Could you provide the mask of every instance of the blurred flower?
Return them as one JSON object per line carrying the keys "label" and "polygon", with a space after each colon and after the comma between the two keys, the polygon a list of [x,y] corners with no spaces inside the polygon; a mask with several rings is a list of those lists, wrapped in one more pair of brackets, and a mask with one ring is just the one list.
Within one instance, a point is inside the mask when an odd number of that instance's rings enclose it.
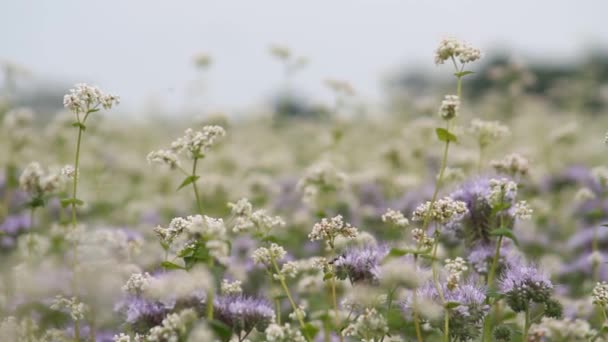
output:
{"label": "blurred flower", "polygon": [[383,246],[379,247],[373,247],[357,248],[348,250],[344,253],[336,258],[333,262],[336,272],[336,276],[340,279],[344,279],[348,278],[352,283],[362,282],[367,283],[377,283],[379,278],[380,264],[388,252],[387,248]]}
{"label": "blurred flower", "polygon": [[270,305],[264,300],[238,295],[231,295],[229,296],[219,296],[214,301],[214,311],[216,318],[233,329],[235,333],[243,332],[249,332],[254,328],[263,332],[273,319],[275,314]]}

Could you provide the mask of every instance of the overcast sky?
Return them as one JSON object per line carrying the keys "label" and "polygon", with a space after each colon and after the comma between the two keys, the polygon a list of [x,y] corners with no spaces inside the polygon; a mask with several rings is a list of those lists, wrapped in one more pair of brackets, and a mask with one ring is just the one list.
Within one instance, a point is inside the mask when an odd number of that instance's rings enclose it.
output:
{"label": "overcast sky", "polygon": [[608,1],[540,0],[479,1],[465,0],[421,0],[417,1],[395,0],[240,0],[108,0],[98,1],[76,0],[0,0],[0,58],[16,62],[45,78],[60,79],[71,83],[82,81],[91,82],[122,96],[125,108],[136,110],[151,100],[168,104],[168,108],[183,108],[190,85],[198,75],[192,64],[192,55],[204,51],[213,57],[214,63],[207,76],[206,108],[228,110],[237,109],[262,102],[280,85],[282,73],[278,63],[268,55],[268,46],[276,43],[290,46],[294,52],[308,57],[311,63],[297,78],[296,83],[309,94],[323,99],[329,96],[321,80],[332,78],[348,80],[365,97],[375,101],[379,98],[381,78],[398,65],[426,67],[438,74],[442,71],[433,66],[433,49],[443,36],[456,36],[486,50],[492,47],[507,46],[525,56],[544,56],[566,59],[576,57],[592,45],[608,45]]}

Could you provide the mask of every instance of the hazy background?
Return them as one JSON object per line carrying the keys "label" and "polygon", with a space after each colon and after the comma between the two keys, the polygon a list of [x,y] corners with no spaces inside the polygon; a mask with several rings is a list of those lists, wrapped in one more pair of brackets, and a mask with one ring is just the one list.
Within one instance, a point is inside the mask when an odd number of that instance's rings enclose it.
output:
{"label": "hazy background", "polygon": [[281,86],[282,70],[278,62],[268,54],[270,44],[280,44],[290,47],[295,54],[308,57],[311,63],[295,78],[295,85],[304,93],[322,100],[330,96],[322,81],[327,78],[347,79],[360,94],[372,103],[382,100],[381,87],[384,78],[398,67],[427,68],[433,75],[449,72],[448,68],[433,68],[433,51],[439,40],[446,36],[454,36],[469,42],[485,51],[504,47],[520,56],[560,62],[574,60],[591,48],[604,47],[608,41],[608,1],[537,0],[485,1],[461,1],[315,0],[299,1],[277,0],[210,1],[106,0],[102,1],[66,0],[0,0],[0,59],[18,64],[30,71],[30,79],[48,82],[63,82],[66,86],[82,81],[94,83],[123,97],[122,110],[137,111],[153,107],[175,112],[188,108],[194,82],[200,76],[191,59],[200,51],[213,57],[213,64],[205,76],[205,96],[197,100],[205,109],[237,112],[248,106],[264,103]]}

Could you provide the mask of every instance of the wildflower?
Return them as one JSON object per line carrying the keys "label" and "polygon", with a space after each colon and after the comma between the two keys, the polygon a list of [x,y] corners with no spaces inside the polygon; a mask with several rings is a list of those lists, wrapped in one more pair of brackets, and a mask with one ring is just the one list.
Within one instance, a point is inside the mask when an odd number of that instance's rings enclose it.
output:
{"label": "wildflower", "polygon": [[409,222],[402,213],[389,208],[386,212],[387,213],[383,214],[381,218],[383,222],[389,222],[393,224],[398,227],[404,227],[410,224],[409,223]]}
{"label": "wildflower", "polygon": [[222,283],[221,284],[221,293],[224,295],[232,295],[241,294],[242,290],[241,286],[242,282],[238,280],[236,280],[233,282],[228,281],[227,279],[223,279]]}
{"label": "wildflower", "polygon": [[304,196],[304,200],[309,203],[314,203],[316,199],[326,193],[340,190],[345,187],[346,179],[346,175],[340,171],[329,161],[322,161],[313,165],[307,169],[305,174],[298,182],[297,186],[298,190],[302,192]]}
{"label": "wildflower", "polygon": [[308,236],[311,241],[324,240],[333,248],[335,239],[338,236],[342,236],[348,238],[352,238],[356,237],[358,233],[358,229],[343,221],[342,215],[338,215],[330,219],[324,218],[318,223],[314,224],[312,231]]}
{"label": "wildflower", "polygon": [[63,183],[61,176],[57,173],[45,172],[38,162],[31,162],[23,171],[19,179],[19,184],[21,189],[27,192],[34,197],[41,197],[45,195],[57,192]]}
{"label": "wildflower", "polygon": [[78,301],[77,297],[67,298],[57,295],[54,300],[50,307],[50,308],[54,310],[67,312],[71,317],[75,321],[80,321],[84,319],[85,315],[89,308],[83,303]]}
{"label": "wildflower", "polygon": [[192,325],[198,318],[194,310],[192,309],[185,309],[178,313],[174,313],[167,315],[160,325],[153,327],[146,338],[146,341],[154,342],[173,341],[179,341],[186,337],[189,330]]}
{"label": "wildflower", "polygon": [[379,278],[380,263],[388,253],[387,247],[365,247],[367,248],[350,249],[336,259],[333,263],[336,270],[336,276],[340,279],[344,279],[348,278],[352,283],[362,282],[367,283],[377,283]]}
{"label": "wildflower", "polygon": [[458,284],[460,280],[461,276],[464,271],[468,270],[465,260],[460,257],[453,259],[445,259],[445,268],[448,272],[447,281],[447,285],[448,289],[452,290],[458,287]]}
{"label": "wildflower", "polygon": [[[488,274],[496,252],[496,248],[494,244],[476,244],[472,249],[467,258],[467,260],[472,267],[474,271],[481,275],[486,275]],[[503,242],[503,246],[499,250],[496,273],[500,275],[505,268],[515,259],[511,254],[510,248],[504,246],[505,242]]]}
{"label": "wildflower", "polygon": [[252,257],[253,261],[257,264],[263,264],[267,266],[267,267],[272,266],[273,261],[278,261],[282,260],[285,256],[286,252],[283,247],[280,246],[273,242],[270,247],[271,248],[261,247],[254,251]]}
{"label": "wildflower", "polygon": [[61,169],[60,173],[67,178],[72,179],[76,176],[76,169],[71,165],[66,165]]}
{"label": "wildflower", "polygon": [[465,42],[459,41],[454,38],[446,38],[441,41],[435,53],[435,62],[437,65],[442,64],[446,61],[450,59],[457,59],[463,64],[469,63],[477,60],[481,58],[481,53],[479,49],[474,48]]}
{"label": "wildflower", "polygon": [[549,301],[551,295],[553,290],[553,285],[547,276],[535,267],[523,265],[510,265],[504,272],[499,281],[499,289],[506,297],[507,303],[515,312],[519,312],[527,310],[531,302],[544,304]]}
{"label": "wildflower", "polygon": [[323,83],[329,88],[337,94],[340,95],[352,96],[356,93],[354,89],[351,84],[345,81],[332,79],[328,79]]}
{"label": "wildflower", "polygon": [[413,262],[413,258],[409,257],[394,258],[382,263],[379,267],[378,275],[380,284],[387,288],[403,287],[406,288],[415,289],[427,281],[430,277],[430,272],[426,269],[420,268]]}
{"label": "wildflower", "polygon": [[172,169],[178,168],[180,166],[180,162],[177,155],[173,152],[169,150],[156,150],[158,151],[153,151],[148,154],[146,158],[149,164],[154,163],[164,164],[168,166]]}
{"label": "wildflower", "polygon": [[596,196],[594,192],[587,187],[583,187],[578,190],[574,196],[574,200],[577,202],[583,202],[591,200],[595,198],[596,198]]}
{"label": "wildflower", "polygon": [[515,204],[514,212],[514,216],[522,220],[527,220],[531,219],[533,211],[529,206],[526,201],[520,201]]}
{"label": "wildflower", "polygon": [[413,229],[412,230],[412,237],[414,241],[415,241],[418,248],[424,249],[428,249],[432,247],[435,241],[435,239],[431,237],[429,237],[425,231],[419,228],[415,228]]}
{"label": "wildflower", "polygon": [[124,292],[135,294],[141,294],[149,287],[151,280],[150,274],[146,272],[146,273],[133,273],[122,288]]}
{"label": "wildflower", "polygon": [[485,148],[492,143],[511,134],[510,129],[506,126],[497,121],[485,121],[478,119],[473,119],[470,124],[469,131],[472,135],[476,137],[478,143],[481,148]]}
{"label": "wildflower", "polygon": [[354,336],[369,341],[374,341],[382,339],[387,334],[389,330],[387,321],[382,314],[381,314],[374,308],[366,308],[364,312],[356,318],[354,322],[349,324],[341,333],[345,336]]}
{"label": "wildflower", "polygon": [[445,197],[434,202],[431,209],[431,202],[429,201],[419,205],[414,211],[412,215],[412,220],[420,222],[425,220],[427,215],[430,215],[430,220],[439,224],[446,224],[452,221],[456,221],[462,218],[468,211],[465,202],[455,200],[450,197]]}
{"label": "wildflower", "polygon": [[63,101],[64,107],[76,114],[85,113],[85,114],[98,109],[101,107],[107,110],[112,108],[115,105],[119,104],[120,98],[114,95],[105,93],[95,86],[91,86],[83,83],[76,84],[74,88],[69,90],[69,93],[65,95]]}
{"label": "wildflower", "polygon": [[597,333],[591,326],[588,321],[579,319],[558,319],[547,317],[543,317],[540,322],[531,326],[530,329],[529,334],[535,336],[541,336],[550,341],[589,341],[593,340]]}
{"label": "wildflower", "polygon": [[235,203],[228,203],[228,207],[231,209],[231,213],[234,217],[235,222],[232,230],[236,233],[247,230],[253,226],[253,222],[251,222],[251,218],[253,211],[253,207],[250,202],[246,198],[242,198]]}
{"label": "wildflower", "polygon": [[505,156],[502,160],[495,160],[491,161],[491,165],[498,173],[502,173],[507,174],[513,177],[518,176],[524,176],[528,174],[529,168],[529,162],[526,158],[519,154],[516,153]]}
{"label": "wildflower", "polygon": [[506,203],[512,202],[516,196],[518,187],[516,183],[505,178],[500,179],[490,179],[489,184],[489,192],[487,196],[488,201],[493,208],[497,207],[502,206]]}
{"label": "wildflower", "polygon": [[441,104],[439,111],[439,115],[445,120],[450,120],[457,116],[459,110],[460,104],[460,100],[458,96],[454,95],[445,95],[444,99]]}
{"label": "wildflower", "polygon": [[261,331],[265,330],[272,320],[275,314],[270,305],[266,302],[259,299],[237,295],[230,295],[228,296],[219,296],[214,301],[214,310],[216,318],[233,329],[235,333],[243,332],[250,332],[254,327]]}
{"label": "wildflower", "polygon": [[299,266],[297,262],[293,262],[291,261],[283,264],[280,273],[280,275],[275,275],[275,279],[279,279],[277,278],[280,277],[295,278],[297,275],[299,271]]}
{"label": "wildflower", "polygon": [[271,323],[264,332],[266,336],[266,341],[271,342],[305,342],[306,340],[302,334],[299,329],[290,327],[292,326],[288,323],[281,326],[275,323]]}
{"label": "wildflower", "polygon": [[594,288],[592,293],[593,303],[601,307],[607,307],[608,305],[608,283],[606,282],[598,282]]}
{"label": "wildflower", "polygon": [[204,157],[204,155],[210,148],[216,144],[217,140],[223,138],[226,134],[225,130],[220,126],[204,126],[201,131],[195,131],[189,128],[185,132],[184,136],[177,139],[171,145],[171,151],[176,154],[180,154],[184,151],[188,151],[188,155],[191,159]]}

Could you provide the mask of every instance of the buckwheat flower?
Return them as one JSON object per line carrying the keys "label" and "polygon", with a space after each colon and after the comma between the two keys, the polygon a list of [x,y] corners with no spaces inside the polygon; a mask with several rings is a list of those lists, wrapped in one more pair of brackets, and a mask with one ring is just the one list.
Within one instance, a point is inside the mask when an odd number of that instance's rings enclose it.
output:
{"label": "buckwheat flower", "polygon": [[506,296],[507,305],[516,312],[521,312],[527,310],[531,302],[544,304],[549,301],[553,290],[553,285],[546,274],[540,271],[535,266],[519,265],[510,265],[503,273],[499,280],[499,286],[500,292]]}
{"label": "buckwheat flower", "polygon": [[577,202],[585,202],[593,199],[597,197],[596,196],[594,192],[587,187],[582,187],[584,188],[579,189],[574,196],[574,200]]}
{"label": "buckwheat flower", "polygon": [[290,261],[288,262],[287,262],[282,265],[280,275],[275,275],[275,279],[279,276],[289,278],[294,278],[298,275],[299,271],[299,266],[297,262]]}
{"label": "buckwheat flower", "polygon": [[530,341],[537,341],[532,339],[535,336],[543,339],[539,341],[593,341],[596,336],[597,338],[597,332],[593,329],[587,320],[577,319],[558,319],[546,317],[543,317],[539,323],[534,324],[530,327],[529,334],[531,337]]}
{"label": "buckwheat flower", "polygon": [[223,239],[226,234],[226,228],[222,218],[215,218],[204,215],[193,215],[186,218],[187,223],[186,229],[189,234],[195,236],[200,236],[207,239],[211,240],[216,239]]}
{"label": "buckwheat flower", "polygon": [[180,341],[184,339],[193,324],[198,318],[196,312],[192,309],[185,309],[178,313],[174,313],[170,314],[162,321],[161,325],[153,327],[146,338],[146,341],[153,342]]}
{"label": "buckwheat flower", "polygon": [[470,124],[469,131],[473,136],[475,136],[480,147],[485,147],[498,140],[511,135],[510,129],[506,126],[497,121],[485,121],[478,119],[473,119]]}
{"label": "buckwheat flower", "polygon": [[72,179],[76,176],[76,172],[75,168],[71,165],[66,165],[61,169],[60,173],[67,178]]}
{"label": "buckwheat flower", "polygon": [[[460,168],[445,167],[443,177],[443,182],[448,183],[458,182],[463,180],[465,179],[465,175],[464,171]],[[439,177],[439,174],[437,174],[436,179],[440,178]]]}
{"label": "buckwheat flower", "polygon": [[187,342],[213,341],[216,341],[215,335],[213,332],[205,322],[198,322],[191,331],[188,336]]}
{"label": "buckwheat flower", "polygon": [[291,327],[292,326],[288,323],[281,326],[275,323],[271,323],[264,332],[266,336],[266,341],[271,342],[305,342],[306,340],[302,334],[299,329]]}
{"label": "buckwheat flower", "polygon": [[509,203],[513,201],[517,195],[517,191],[518,187],[516,183],[505,178],[500,179],[490,179],[489,184],[489,192],[487,196],[488,201],[492,207],[500,206],[505,203]]}
{"label": "buckwheat flower", "polygon": [[442,64],[446,61],[450,59],[457,59],[463,64],[472,62],[477,60],[481,58],[481,53],[479,49],[474,48],[465,42],[459,41],[454,38],[444,38],[440,43],[435,53],[435,62],[437,65]]}
{"label": "buckwheat flower", "polygon": [[383,246],[379,247],[369,247],[352,249],[348,250],[337,258],[333,263],[336,271],[336,275],[338,279],[349,279],[351,283],[377,283],[379,278],[380,263],[388,253],[388,249]]}
{"label": "buckwheat flower", "polygon": [[593,303],[594,304],[604,308],[608,306],[608,283],[606,282],[598,282],[594,288],[592,293]]}
{"label": "buckwheat flower", "polygon": [[428,249],[432,247],[435,241],[435,239],[431,237],[429,237],[425,231],[419,228],[415,228],[411,230],[412,235],[412,239],[416,242],[417,247],[423,249]]}
{"label": "buckwheat flower", "polygon": [[86,113],[92,110],[100,109],[102,107],[107,110],[112,108],[115,105],[119,104],[120,100],[118,96],[113,95],[102,92],[98,87],[80,83],[81,84],[76,84],[74,88],[69,90],[69,93],[64,96],[63,104],[65,108],[76,114]]}
{"label": "buckwheat flower", "polygon": [[444,100],[443,100],[439,109],[439,115],[445,120],[450,120],[457,116],[459,111],[460,103],[460,98],[456,95],[445,95]]}
{"label": "buckwheat flower", "polygon": [[285,226],[285,221],[281,217],[277,216],[269,216],[265,210],[257,210],[251,214],[251,221],[255,226],[259,232],[269,233],[272,229]]}
{"label": "buckwheat flower", "polygon": [[170,272],[159,275],[150,279],[149,284],[146,286],[144,296],[148,299],[153,299],[167,305],[173,303],[178,299],[196,299],[200,300],[205,298],[206,293],[215,287],[215,282],[212,276],[206,268],[202,267],[196,267],[188,271],[182,270],[174,270]]}
{"label": "buckwheat flower", "polygon": [[201,131],[195,131],[189,128],[185,131],[185,135],[179,138],[171,144],[171,149],[173,152],[178,154],[184,151],[187,151],[190,158],[199,158],[205,154],[210,148],[216,144],[219,139],[223,138],[226,134],[225,130],[220,126],[208,125],[210,126],[204,126]]}
{"label": "buckwheat flower", "polygon": [[279,261],[283,259],[287,253],[284,248],[280,246],[273,242],[270,247],[271,248],[261,247],[254,251],[252,257],[253,261],[257,264],[263,264],[268,267],[272,266],[272,260]]}
{"label": "buckwheat flower", "polygon": [[444,198],[436,200],[431,209],[431,202],[428,201],[419,205],[412,214],[412,221],[422,222],[425,220],[427,215],[430,215],[430,220],[439,224],[446,224],[451,222],[460,220],[468,211],[465,202],[455,200],[450,197],[444,197]]}
{"label": "buckwheat flower", "polygon": [[153,230],[161,240],[162,243],[166,245],[170,245],[174,240],[186,230],[189,225],[189,221],[181,217],[177,217],[172,219],[168,227],[164,227],[158,226]]}
{"label": "buckwheat flower", "polygon": [[227,279],[223,279],[223,280],[221,284],[221,294],[226,295],[234,295],[241,294],[243,290],[242,290],[241,286],[242,282],[238,280],[236,280],[233,282],[228,281]]}
{"label": "buckwheat flower", "polygon": [[162,164],[169,166],[172,170],[180,166],[180,162],[177,155],[173,152],[169,150],[156,150],[158,151],[153,151],[148,154],[146,158],[149,164],[155,163]]}
{"label": "buckwheat flower", "polygon": [[459,286],[459,282],[463,272],[468,270],[465,260],[460,257],[453,259],[445,259],[445,268],[448,273],[446,285],[451,291]]}
{"label": "buckwheat flower", "polygon": [[324,240],[333,248],[334,243],[336,236],[342,236],[348,238],[355,238],[358,233],[358,229],[343,221],[342,215],[338,215],[330,219],[324,218],[319,222],[314,225],[312,231],[308,236],[311,241]]}
{"label": "buckwheat flower", "polygon": [[32,162],[26,166],[21,175],[19,179],[19,184],[21,189],[31,194],[36,194],[41,192],[40,185],[40,181],[44,175],[44,171],[38,162]]}
{"label": "buckwheat flower", "polygon": [[231,295],[229,296],[219,296],[214,301],[214,311],[215,317],[232,329],[234,333],[249,332],[255,328],[260,331],[264,331],[276,315],[270,305],[265,301],[260,299],[238,295]]}
{"label": "buckwheat flower", "polygon": [[313,165],[307,169],[303,177],[297,182],[297,189],[303,193],[305,202],[312,203],[320,196],[327,192],[337,191],[344,188],[346,181],[346,175],[337,169],[334,164],[327,160],[323,160]]}
{"label": "buckwheat flower", "polygon": [[356,318],[354,322],[349,324],[341,333],[345,336],[351,336],[359,338],[366,341],[379,341],[387,334],[389,330],[387,321],[382,314],[381,314],[374,308],[366,308],[364,312]]}
{"label": "buckwheat flower", "polygon": [[382,263],[379,267],[379,271],[378,273],[380,286],[381,285],[386,288],[391,288],[400,287],[414,289],[426,282],[431,276],[429,270],[418,267],[413,261],[413,257],[409,256],[408,257],[394,258]]}
{"label": "buckwheat flower", "polygon": [[253,211],[253,207],[247,198],[243,198],[234,203],[228,203],[228,207],[231,209],[231,213],[234,218],[233,232],[237,233],[243,231],[245,231],[253,227],[253,221],[252,223],[251,218]]}
{"label": "buckwheat flower", "polygon": [[528,159],[517,153],[506,155],[502,160],[494,160],[490,162],[491,166],[495,169],[497,173],[503,173],[509,175],[513,177],[518,176],[524,176],[528,174],[529,168],[529,163]]}
{"label": "buckwheat flower", "polygon": [[77,297],[67,298],[57,295],[54,300],[50,307],[51,309],[68,313],[74,321],[79,321],[83,320],[89,308],[83,303],[78,301]]}
{"label": "buckwheat flower", "polygon": [[410,224],[409,223],[409,222],[402,213],[389,208],[382,216],[381,218],[383,222],[389,222],[394,225],[398,227],[405,227]]}
{"label": "buckwheat flower", "polygon": [[530,207],[526,201],[520,201],[515,204],[514,212],[514,216],[519,219],[522,220],[527,220],[531,219],[533,212],[533,211]]}
{"label": "buckwheat flower", "polygon": [[139,295],[143,293],[149,286],[152,278],[149,273],[133,273],[122,288],[123,291],[129,293]]}

